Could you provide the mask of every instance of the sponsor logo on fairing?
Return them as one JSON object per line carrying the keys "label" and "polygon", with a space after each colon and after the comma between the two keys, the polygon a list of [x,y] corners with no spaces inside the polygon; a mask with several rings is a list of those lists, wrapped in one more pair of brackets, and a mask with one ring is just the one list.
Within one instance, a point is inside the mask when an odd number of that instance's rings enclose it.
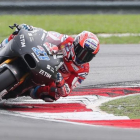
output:
{"label": "sponsor logo on fairing", "polygon": [[62,66],[64,62],[59,62],[61,63],[57,66],[55,66],[56,71]]}
{"label": "sponsor logo on fairing", "polygon": [[45,51],[46,50],[41,49],[41,50],[35,47],[32,48],[32,49],[40,61],[41,60],[45,60],[49,61],[50,59]]}
{"label": "sponsor logo on fairing", "polygon": [[31,53],[37,62],[39,62],[39,61],[35,55],[34,53]]}
{"label": "sponsor logo on fairing", "polygon": [[47,69],[48,69],[52,72],[54,73],[54,68],[52,66],[48,65],[47,64]]}
{"label": "sponsor logo on fairing", "polygon": [[35,41],[34,40],[32,33],[28,33],[28,34],[30,41],[31,42]]}
{"label": "sponsor logo on fairing", "polygon": [[39,31],[38,29],[33,29],[33,30],[29,32],[34,33],[35,33]]}
{"label": "sponsor logo on fairing", "polygon": [[26,47],[25,39],[23,34],[21,34],[20,37],[21,47]]}
{"label": "sponsor logo on fairing", "polygon": [[52,75],[45,71],[41,69],[39,72],[39,74],[40,74],[50,79]]}

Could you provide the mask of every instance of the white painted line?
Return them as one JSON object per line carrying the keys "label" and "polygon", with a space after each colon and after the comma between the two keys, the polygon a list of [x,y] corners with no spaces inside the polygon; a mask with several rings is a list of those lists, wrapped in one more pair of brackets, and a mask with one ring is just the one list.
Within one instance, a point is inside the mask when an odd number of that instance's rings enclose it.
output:
{"label": "white painted line", "polygon": [[[109,34],[105,33],[99,33],[101,34],[97,34],[96,33],[97,37],[102,37],[107,38],[115,36],[118,37],[123,37],[136,36],[140,36],[140,33],[117,33],[111,34],[107,33]],[[70,36],[75,37],[77,35],[72,35]]]}
{"label": "white painted line", "polygon": [[[58,104],[64,104],[65,107],[65,103],[82,103],[86,105],[88,107],[86,108],[92,109],[92,111],[82,112],[74,112],[56,113],[53,112],[49,113],[45,113],[47,112],[42,113],[34,112],[30,112],[14,111],[15,114],[19,114],[25,116],[40,118],[47,119],[53,119],[57,120],[61,119],[65,120],[69,119],[70,120],[113,120],[118,119],[116,120],[126,119],[130,119],[126,116],[116,116],[112,114],[108,114],[100,110],[100,109],[97,107],[101,105],[101,103],[108,101],[112,98],[93,95],[90,95],[86,96],[69,96],[65,98],[61,98],[61,99],[54,103],[51,104],[53,104],[57,103]],[[4,103],[10,104],[8,103],[15,104],[25,104],[27,103],[34,104],[32,103],[43,104],[41,103],[48,104],[41,100],[34,100],[28,97],[29,98],[24,97],[20,97],[20,98],[15,99],[8,102],[8,101]]]}

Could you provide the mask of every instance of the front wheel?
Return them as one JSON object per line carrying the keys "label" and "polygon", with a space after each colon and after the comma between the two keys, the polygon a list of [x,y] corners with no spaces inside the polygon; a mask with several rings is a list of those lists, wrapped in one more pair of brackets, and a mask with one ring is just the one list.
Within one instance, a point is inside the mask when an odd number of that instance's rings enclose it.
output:
{"label": "front wheel", "polygon": [[8,69],[4,70],[4,71],[0,73],[0,92],[3,91],[3,90],[8,88],[9,87],[14,85],[16,81],[15,77],[14,76],[10,70]]}

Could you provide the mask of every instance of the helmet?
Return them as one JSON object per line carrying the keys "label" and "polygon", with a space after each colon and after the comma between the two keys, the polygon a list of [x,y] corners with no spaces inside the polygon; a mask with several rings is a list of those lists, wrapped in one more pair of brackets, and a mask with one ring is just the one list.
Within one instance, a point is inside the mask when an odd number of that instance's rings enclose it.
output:
{"label": "helmet", "polygon": [[84,31],[82,32],[76,36],[73,43],[74,45],[75,58],[74,62],[77,64],[83,64],[92,60],[94,56],[98,53],[99,49],[100,46],[99,41],[95,34],[92,33],[88,31]]}

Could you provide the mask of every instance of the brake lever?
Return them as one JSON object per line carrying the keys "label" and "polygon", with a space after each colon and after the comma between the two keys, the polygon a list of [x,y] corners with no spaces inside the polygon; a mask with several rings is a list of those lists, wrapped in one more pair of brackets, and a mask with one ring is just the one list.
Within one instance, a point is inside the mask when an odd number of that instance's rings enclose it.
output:
{"label": "brake lever", "polygon": [[12,29],[16,28],[19,32],[20,29],[18,27],[19,25],[15,23],[12,27],[11,24],[9,27]]}

